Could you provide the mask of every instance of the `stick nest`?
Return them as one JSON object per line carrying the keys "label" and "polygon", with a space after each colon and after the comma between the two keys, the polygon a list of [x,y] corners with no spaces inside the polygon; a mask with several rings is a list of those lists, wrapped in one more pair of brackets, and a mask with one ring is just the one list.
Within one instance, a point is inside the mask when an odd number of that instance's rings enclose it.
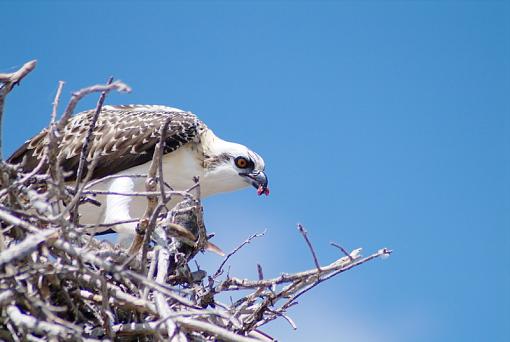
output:
{"label": "stick nest", "polygon": [[[274,341],[263,330],[265,324],[276,319],[286,319],[292,328],[297,327],[287,313],[301,296],[321,282],[373,259],[391,254],[390,250],[383,248],[367,257],[362,257],[359,249],[349,252],[336,244],[342,255],[329,265],[320,265],[306,231],[301,225],[298,230],[305,240],[314,262],[315,268],[292,274],[284,273],[275,278],[265,278],[261,266],[257,265],[259,277],[253,280],[242,279],[226,274],[223,270],[229,259],[241,248],[264,233],[253,235],[227,255],[217,270],[204,270],[192,263],[196,254],[207,249],[222,253],[219,249],[210,243],[203,221],[199,179],[189,191],[172,191],[166,188],[159,173],[162,148],[156,149],[146,182],[147,211],[138,222],[137,236],[128,250],[87,234],[91,227],[79,223],[78,208],[87,198],[88,174],[74,186],[65,185],[57,156],[59,129],[64,127],[79,100],[85,95],[95,92],[103,93],[96,109],[99,116],[104,96],[111,90],[126,91],[130,88],[119,81],[90,87],[75,92],[62,116],[57,122],[56,115],[63,83],[59,84],[49,128],[51,134],[45,157],[50,165],[45,174],[39,174],[35,168],[31,173],[22,173],[16,166],[0,161],[0,339],[7,341],[97,341],[101,340],[138,341],[166,340],[175,341]],[[36,66],[33,60],[12,74],[0,74],[0,115],[6,95]],[[227,292],[238,300],[228,303],[219,302],[220,294]],[[174,208],[167,208],[167,202],[178,196],[182,201]],[[94,162],[86,168],[93,170]]]}

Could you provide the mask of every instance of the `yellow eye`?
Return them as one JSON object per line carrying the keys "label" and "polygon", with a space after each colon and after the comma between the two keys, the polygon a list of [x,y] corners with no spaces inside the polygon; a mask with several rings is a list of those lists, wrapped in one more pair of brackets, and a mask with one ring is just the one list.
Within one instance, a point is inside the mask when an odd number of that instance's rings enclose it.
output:
{"label": "yellow eye", "polygon": [[243,157],[239,157],[235,159],[235,163],[237,167],[242,169],[247,168],[249,163],[247,159]]}

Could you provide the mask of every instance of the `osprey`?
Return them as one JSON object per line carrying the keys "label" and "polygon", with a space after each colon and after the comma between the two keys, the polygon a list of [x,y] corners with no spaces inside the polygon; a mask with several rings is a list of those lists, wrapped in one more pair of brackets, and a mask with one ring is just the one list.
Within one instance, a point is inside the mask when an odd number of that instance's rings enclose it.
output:
{"label": "osprey", "polygon": [[[97,163],[92,175],[92,179],[99,179],[108,176],[115,175],[95,184],[92,189],[118,193],[127,193],[145,190],[145,177],[128,177],[128,175],[147,174],[157,144],[160,140],[160,131],[166,120],[170,117],[170,123],[166,135],[162,165],[164,181],[175,190],[186,190],[194,184],[193,178],[199,176],[202,198],[218,193],[232,191],[253,185],[259,194],[269,195],[268,181],[264,171],[265,167],[263,159],[245,146],[220,139],[200,120],[194,114],[166,106],[126,105],[123,106],[104,106],[98,118],[89,147],[87,158],[89,164],[96,155]],[[146,207],[145,197],[137,197],[108,194],[96,196],[96,200],[102,204],[99,206],[88,203],[80,206],[81,222],[91,224],[105,223],[109,224],[141,217]],[[65,127],[58,152],[66,181],[75,181],[82,147],[95,110],[89,110],[78,114],[70,119]],[[32,171],[39,163],[43,156],[48,142],[48,132],[46,128],[33,138],[28,140],[7,160],[11,163],[19,164],[24,172]],[[119,242],[124,245],[128,245],[135,233],[136,222],[118,224],[112,227],[119,235]],[[38,172],[43,173],[48,168],[46,163]],[[98,233],[108,228],[94,229]]]}

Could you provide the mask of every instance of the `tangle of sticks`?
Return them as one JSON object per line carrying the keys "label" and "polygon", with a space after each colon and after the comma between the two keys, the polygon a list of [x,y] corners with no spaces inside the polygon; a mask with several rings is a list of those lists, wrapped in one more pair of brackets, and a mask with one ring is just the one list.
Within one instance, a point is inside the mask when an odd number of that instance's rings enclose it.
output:
{"label": "tangle of sticks", "polygon": [[[264,278],[262,266],[258,265],[258,279],[242,279],[224,273],[224,267],[237,251],[265,233],[254,234],[227,255],[216,270],[203,270],[192,263],[196,254],[207,249],[222,254],[220,250],[210,242],[203,221],[199,179],[195,179],[195,185],[186,191],[175,191],[165,186],[161,173],[162,148],[156,148],[149,174],[123,175],[123,177],[146,178],[146,192],[118,194],[128,196],[143,196],[147,198],[147,211],[138,221],[138,234],[129,251],[85,233],[90,226],[80,224],[77,215],[80,204],[96,193],[91,187],[102,180],[89,180],[94,161],[85,167],[84,160],[80,162],[80,171],[88,170],[74,186],[65,185],[59,162],[57,148],[62,130],[79,100],[90,93],[103,93],[95,111],[99,116],[105,95],[111,91],[130,91],[123,82],[110,82],[90,87],[74,93],[61,118],[56,119],[64,82],[59,83],[51,117],[49,141],[43,160],[49,163],[47,173],[40,175],[36,167],[31,173],[23,173],[16,166],[0,161],[0,341],[94,341],[105,340],[147,341],[158,340],[181,341],[268,341],[275,340],[263,332],[264,325],[275,319],[284,319],[295,329],[296,325],[289,315],[289,310],[300,297],[319,284],[337,275],[377,258],[389,255],[391,250],[383,248],[363,258],[360,248],[349,252],[334,242],[341,252],[338,259],[322,266],[304,227],[298,227],[312,256],[315,267],[298,273],[284,273],[274,278]],[[16,84],[36,67],[33,60],[12,74],[0,74],[0,119],[6,97]],[[237,294],[237,301],[222,304],[217,298],[219,294],[227,292]],[[173,208],[166,208],[171,198],[180,198],[181,202]]]}

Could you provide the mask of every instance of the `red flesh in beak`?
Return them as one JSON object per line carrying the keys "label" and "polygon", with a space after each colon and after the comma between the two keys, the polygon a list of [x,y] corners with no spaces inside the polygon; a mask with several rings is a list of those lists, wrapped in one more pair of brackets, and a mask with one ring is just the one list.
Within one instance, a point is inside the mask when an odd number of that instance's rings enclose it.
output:
{"label": "red flesh in beak", "polygon": [[268,187],[264,187],[261,185],[260,185],[257,190],[257,193],[260,197],[263,194],[267,196],[270,194],[270,191]]}

